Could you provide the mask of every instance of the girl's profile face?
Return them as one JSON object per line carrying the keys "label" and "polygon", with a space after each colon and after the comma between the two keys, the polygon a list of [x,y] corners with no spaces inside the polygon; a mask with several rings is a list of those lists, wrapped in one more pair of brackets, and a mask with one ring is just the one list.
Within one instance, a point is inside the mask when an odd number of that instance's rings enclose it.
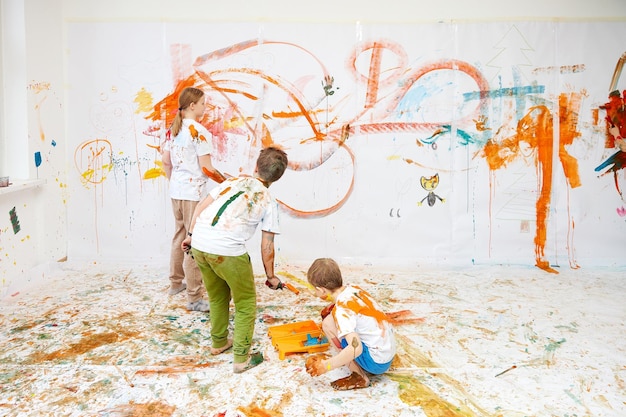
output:
{"label": "girl's profile face", "polygon": [[198,101],[193,103],[192,107],[193,113],[195,117],[193,117],[197,120],[201,118],[204,114],[206,107],[205,96],[202,96]]}

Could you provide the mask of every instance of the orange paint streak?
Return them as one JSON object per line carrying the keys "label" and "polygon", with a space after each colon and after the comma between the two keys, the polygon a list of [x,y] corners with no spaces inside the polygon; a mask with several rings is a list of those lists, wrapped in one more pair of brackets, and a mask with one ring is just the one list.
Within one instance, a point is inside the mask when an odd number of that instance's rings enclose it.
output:
{"label": "orange paint streak", "polygon": [[[386,314],[375,307],[374,303],[369,294],[357,286],[353,287],[359,290],[355,297],[345,302],[338,302],[337,305],[348,309],[358,314],[359,314],[374,318],[382,328],[382,322],[389,321]],[[334,308],[332,314],[334,315],[337,310]]]}
{"label": "orange paint streak", "polygon": [[569,184],[567,197],[568,217],[567,246],[569,263],[571,268],[576,269],[579,267],[576,261],[573,242],[573,235],[575,224],[570,213],[569,206],[569,188],[575,188],[580,186],[581,182],[578,170],[578,163],[577,159],[570,155],[565,148],[566,145],[571,145],[575,138],[582,136],[577,130],[578,120],[581,104],[581,94],[577,93],[563,94],[559,95],[559,115],[560,119],[559,128],[559,159],[566,178]]}
{"label": "orange paint streak", "polygon": [[299,290],[294,287],[294,286],[289,283],[284,283],[284,286],[295,294],[297,295],[299,294]]}
{"label": "orange paint streak", "polygon": [[552,178],[553,136],[553,120],[551,114],[545,106],[538,106],[530,109],[529,113],[518,123],[518,134],[519,140],[523,140],[530,144],[532,148],[536,149],[537,155],[536,164],[538,188],[539,192],[536,203],[536,221],[535,250],[536,266],[548,272],[556,272],[545,259],[545,252],[547,225],[547,221],[551,200]]}
{"label": "orange paint streak", "polygon": [[216,173],[208,170],[206,167],[202,167],[202,172],[208,177],[214,181],[218,183],[222,183],[224,180],[224,178]]}
{"label": "orange paint streak", "polygon": [[255,405],[245,407],[241,406],[237,409],[243,412],[245,416],[250,417],[283,417],[283,413],[275,411],[266,410],[259,407]]}
{"label": "orange paint streak", "polygon": [[156,121],[163,120],[166,126],[170,126],[178,110],[178,98],[183,89],[187,87],[195,87],[198,80],[196,77],[191,76],[176,83],[174,91],[163,99],[155,104],[152,112],[146,116],[146,119]]}
{"label": "orange paint streak", "polygon": [[188,373],[197,371],[200,369],[209,368],[217,365],[220,363],[203,363],[201,364],[196,364],[188,366],[172,366],[153,369],[140,369],[135,372],[135,375],[141,375],[145,376],[150,375],[165,375],[183,373]]}
{"label": "orange paint streak", "polygon": [[562,93],[559,97],[559,158],[565,175],[571,188],[576,188],[580,186],[581,182],[578,170],[578,163],[577,159],[570,155],[565,148],[566,145],[571,145],[576,137],[580,137],[581,133],[577,131],[578,117],[581,105],[581,93],[572,93],[568,94]]}
{"label": "orange paint streak", "polygon": [[97,184],[101,183],[106,179],[106,175],[112,168],[112,162],[111,158],[112,152],[112,147],[110,141],[103,139],[97,139],[84,142],[75,150],[74,157],[75,166],[81,174],[83,183],[88,183]]}
{"label": "orange paint streak", "polygon": [[161,151],[161,147],[159,145],[155,145],[147,144],[145,145],[156,150],[160,153]]}
{"label": "orange paint streak", "polygon": [[[519,142],[526,142],[536,153],[535,167],[537,172],[538,194],[536,202],[536,215],[535,252],[536,266],[548,272],[556,273],[545,258],[545,248],[547,237],[548,216],[551,202],[554,144],[553,117],[545,106],[537,106],[531,108],[525,116],[518,122],[516,135],[498,142],[492,140],[488,141],[482,151],[492,173],[518,158],[520,151]],[[561,124],[560,131],[561,139],[559,145],[559,159],[570,187],[573,188],[581,185],[578,169],[577,160],[568,153],[564,146],[572,144],[574,139],[581,135],[576,129],[580,104],[580,95],[576,94],[560,95],[559,103],[560,107],[559,111]]]}
{"label": "orange paint streak", "polygon": [[[332,213],[336,211],[343,206],[352,193],[354,186],[354,175],[353,175],[348,189],[347,191],[341,200],[335,204],[327,208],[319,210],[309,211],[299,210],[292,207],[282,201],[277,199],[277,202],[291,215],[297,217],[321,217]],[[342,147],[347,151],[350,156],[353,167],[355,162],[355,157],[351,150],[346,146]],[[294,170],[298,170],[300,167],[294,167]]]}
{"label": "orange paint streak", "polygon": [[35,109],[37,112],[37,117],[39,129],[39,135],[42,142],[44,142],[46,138],[41,119],[41,104],[46,100],[47,96],[43,96],[42,100],[39,103],[35,105]]}

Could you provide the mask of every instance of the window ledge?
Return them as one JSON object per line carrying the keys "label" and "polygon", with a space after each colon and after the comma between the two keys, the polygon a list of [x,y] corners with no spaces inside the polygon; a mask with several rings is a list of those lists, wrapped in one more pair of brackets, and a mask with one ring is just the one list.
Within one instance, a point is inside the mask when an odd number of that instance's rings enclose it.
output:
{"label": "window ledge", "polygon": [[0,187],[0,196],[21,191],[37,187],[45,184],[47,180],[43,179],[37,179],[33,180],[17,180],[10,182],[9,186],[5,187]]}

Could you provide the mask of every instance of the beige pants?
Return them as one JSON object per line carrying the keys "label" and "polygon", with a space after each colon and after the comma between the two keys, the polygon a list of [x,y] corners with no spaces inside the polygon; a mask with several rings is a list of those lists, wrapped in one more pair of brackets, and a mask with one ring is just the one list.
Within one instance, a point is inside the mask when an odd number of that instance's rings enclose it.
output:
{"label": "beige pants", "polygon": [[182,251],[181,246],[183,240],[187,237],[187,233],[193,214],[194,210],[198,203],[197,201],[180,200],[172,199],[172,205],[175,222],[175,229],[171,247],[170,266],[169,278],[172,286],[176,287],[182,284],[184,278],[187,286],[187,298],[189,303],[195,302],[201,299],[206,291],[203,284],[201,273],[194,259],[189,255]]}

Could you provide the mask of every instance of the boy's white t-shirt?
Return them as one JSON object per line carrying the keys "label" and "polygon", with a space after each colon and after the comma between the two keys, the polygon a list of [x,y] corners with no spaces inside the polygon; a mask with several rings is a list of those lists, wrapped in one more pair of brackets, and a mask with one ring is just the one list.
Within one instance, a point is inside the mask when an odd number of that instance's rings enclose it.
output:
{"label": "boy's white t-shirt", "polygon": [[197,216],[194,227],[191,246],[194,248],[207,253],[226,256],[238,256],[247,252],[245,244],[254,234],[259,223],[262,230],[276,234],[280,233],[279,226],[278,206],[268,189],[259,179],[251,177],[239,177],[237,178],[230,178],[211,190],[208,194],[215,200]]}
{"label": "boy's white t-shirt", "polygon": [[211,154],[213,150],[212,143],[212,136],[204,126],[191,119],[183,119],[181,129],[178,135],[167,139],[163,146],[163,151],[169,151],[172,165],[172,171],[169,186],[170,198],[179,200],[200,201],[206,194],[205,187],[208,181],[208,176],[203,172],[198,159],[199,156]]}
{"label": "boy's white t-shirt", "polygon": [[368,347],[370,355],[375,362],[382,364],[391,361],[396,353],[396,343],[393,328],[380,306],[368,293],[357,286],[346,285],[335,301],[335,307],[332,312],[337,328],[339,339],[343,338],[350,333],[357,333],[364,344]]}

